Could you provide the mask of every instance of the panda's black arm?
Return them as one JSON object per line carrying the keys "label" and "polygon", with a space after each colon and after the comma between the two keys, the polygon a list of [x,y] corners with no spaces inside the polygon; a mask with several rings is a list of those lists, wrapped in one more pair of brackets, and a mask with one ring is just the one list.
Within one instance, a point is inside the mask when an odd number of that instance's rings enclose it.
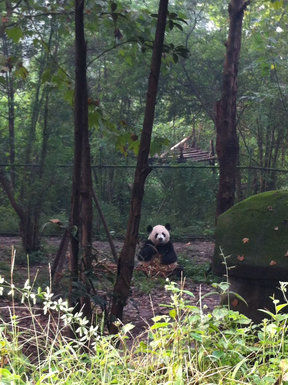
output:
{"label": "panda's black arm", "polygon": [[157,254],[157,250],[152,242],[153,241],[147,240],[144,244],[140,250],[138,254],[138,260],[143,261],[150,261],[155,254]]}
{"label": "panda's black arm", "polygon": [[158,250],[161,255],[161,260],[162,264],[170,264],[176,262],[177,258],[174,248],[173,244],[170,240],[167,244],[157,247]]}

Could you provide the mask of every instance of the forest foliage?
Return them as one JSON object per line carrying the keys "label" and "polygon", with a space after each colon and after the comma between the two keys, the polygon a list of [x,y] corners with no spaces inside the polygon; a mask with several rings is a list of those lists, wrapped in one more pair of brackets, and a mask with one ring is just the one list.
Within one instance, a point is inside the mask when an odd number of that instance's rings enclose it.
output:
{"label": "forest foliage", "polygon": [[[132,324],[122,325],[117,336],[102,335],[101,323],[91,327],[81,312],[74,315],[67,302],[61,299],[53,300],[53,294],[49,288],[36,290],[28,279],[22,289],[12,287],[3,278],[0,282],[1,294],[22,298],[22,303],[26,310],[24,319],[31,313],[34,320],[31,324],[31,328],[19,333],[19,326],[23,320],[12,313],[10,318],[4,322],[0,330],[2,366],[0,370],[1,379],[4,384],[88,384],[175,384],[179,385],[200,383],[205,384],[258,384],[263,385],[286,384],[288,379],[287,340],[287,314],[281,314],[281,309],[287,305],[287,298],[285,304],[273,299],[274,312],[263,311],[266,317],[261,324],[256,325],[243,315],[229,309],[217,307],[212,311],[207,311],[200,300],[199,306],[191,306],[190,299],[195,297],[193,293],[172,282],[166,282],[166,290],[171,293],[171,303],[163,305],[167,310],[167,314],[154,316],[147,332],[141,335],[139,339],[131,339],[134,328]],[[77,340],[71,341],[65,333],[65,326],[77,321]],[[36,303],[43,311],[48,322],[43,324],[43,315],[33,313],[33,307]],[[223,293],[230,289],[226,282],[213,286]],[[282,290],[286,292],[287,284],[282,283]],[[30,352],[30,360],[26,357]]]}
{"label": "forest foliage", "polygon": [[[14,206],[6,191],[1,191],[0,233],[18,233],[19,211],[25,217],[23,221],[38,231],[52,217],[67,223],[69,215],[73,150],[73,113],[74,77],[73,2],[63,1],[1,2],[0,7],[1,15],[0,92],[1,169],[10,182]],[[149,68],[156,23],[157,1],[136,2],[103,0],[96,3],[88,1],[85,10],[85,30],[87,42],[87,65],[90,138],[94,185],[109,226],[114,235],[123,235],[126,226],[135,160],[138,151]],[[240,144],[240,178],[237,188],[238,200],[260,191],[286,187],[286,173],[266,169],[286,169],[287,163],[287,44],[284,33],[287,22],[287,4],[281,0],[252,2],[245,14],[244,20],[238,84],[237,127]],[[152,143],[150,155],[160,154],[189,134],[196,145],[209,151],[209,141],[215,139],[215,104],[221,94],[223,62],[227,35],[227,2],[204,1],[179,1],[170,3]],[[218,174],[217,170],[197,168],[204,163],[184,164],[195,168],[155,168],[148,177],[142,211],[141,232],[150,223],[171,222],[177,234],[208,235],[213,233],[214,216]],[[97,213],[94,217],[94,234],[104,234]],[[56,229],[46,226],[44,230],[56,233]],[[189,207],[189,216],[183,215]]]}
{"label": "forest foliage", "polygon": [[[146,99],[147,85],[156,28],[158,1],[98,0],[85,2],[85,36],[87,44],[87,70],[85,74],[85,100],[78,98],[75,74],[75,43],[74,6],[84,2],[68,0],[7,1],[0,3],[0,185],[0,234],[20,232],[27,253],[40,249],[40,234],[63,233],[71,223],[71,192],[75,184],[72,165],[75,154],[74,120],[77,110],[88,103],[89,143],[86,136],[84,143],[91,153],[93,186],[110,229],[110,235],[123,236],[126,228],[131,196],[135,190],[134,170],[139,149]],[[69,296],[70,304],[60,298],[55,302],[49,287],[36,291],[28,278],[22,291],[17,289],[12,280],[16,250],[12,250],[10,283],[0,276],[0,293],[11,297],[11,318],[1,325],[1,380],[17,383],[70,383],[96,382],[101,378],[102,383],[152,382],[179,383],[217,382],[242,383],[284,383],[287,379],[287,344],[284,337],[287,331],[287,315],[279,314],[286,305],[274,300],[275,313],[265,311],[268,319],[256,327],[245,317],[226,308],[217,307],[210,313],[200,306],[192,306],[183,298],[194,294],[168,283],[172,301],[167,314],[154,318],[146,341],[135,341],[131,352],[126,346],[126,336],[132,329],[132,325],[116,325],[117,337],[106,337],[104,328],[107,318],[97,323],[83,317],[86,308],[77,299],[89,296],[89,304],[101,306],[102,315],[106,317],[106,303],[95,300],[99,296],[90,276],[90,266],[77,259],[84,247],[89,246],[89,261],[92,265],[92,244],[90,237],[78,244],[78,227],[68,228],[77,245],[75,264],[76,276],[71,275]],[[223,65],[228,28],[227,1],[170,1],[163,51],[161,72],[150,153],[152,170],[146,182],[140,230],[150,224],[171,222],[176,238],[213,234],[216,192],[219,175],[218,163],[213,167],[206,163],[180,163],[171,158],[169,164],[159,162],[158,156],[185,137],[190,136],[193,145],[209,151],[211,141],[215,142],[216,104],[222,95]],[[287,42],[284,34],[287,23],[287,2],[283,0],[255,0],[245,9],[238,77],[237,120],[240,154],[238,162],[237,200],[257,192],[286,187],[287,148]],[[14,312],[16,293],[26,305],[35,330],[26,329],[28,346],[37,356],[27,353],[26,339],[18,333],[18,315]],[[123,277],[126,293],[121,300],[122,311],[130,291],[135,246],[130,260],[120,255],[117,278]],[[32,308],[38,301],[43,307],[45,319],[43,323],[37,321]],[[104,235],[99,215],[94,211],[93,235]],[[213,285],[222,294],[227,294],[230,286],[226,282]],[[71,325],[73,341],[68,339],[62,326]],[[79,308],[69,308],[75,292]],[[130,269],[131,277],[122,274],[121,267]],[[281,284],[286,302],[286,284]],[[86,54],[83,32],[81,47]],[[134,236],[138,236],[138,226],[134,226]],[[115,342],[122,345],[120,350],[115,348]],[[50,325],[60,327],[56,330],[49,329]],[[92,191],[85,191],[86,198]]]}

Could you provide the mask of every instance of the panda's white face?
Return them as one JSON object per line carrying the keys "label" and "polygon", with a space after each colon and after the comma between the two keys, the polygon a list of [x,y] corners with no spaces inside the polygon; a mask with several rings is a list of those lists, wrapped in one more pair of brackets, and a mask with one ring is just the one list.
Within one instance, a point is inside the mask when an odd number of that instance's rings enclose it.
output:
{"label": "panda's white face", "polygon": [[158,225],[154,226],[148,237],[149,240],[153,242],[154,245],[165,244],[169,242],[170,238],[170,234],[166,227],[162,225]]}

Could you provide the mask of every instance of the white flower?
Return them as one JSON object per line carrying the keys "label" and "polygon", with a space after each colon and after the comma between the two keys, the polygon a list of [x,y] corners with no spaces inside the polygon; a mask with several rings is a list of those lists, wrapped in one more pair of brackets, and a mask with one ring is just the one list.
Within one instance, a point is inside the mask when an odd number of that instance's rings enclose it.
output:
{"label": "white flower", "polygon": [[35,293],[31,293],[30,296],[30,298],[35,306],[36,303],[36,298],[37,300],[36,295]]}
{"label": "white flower", "polygon": [[[84,334],[86,337],[87,333],[87,329],[83,326],[80,326],[80,327],[76,329],[76,333],[79,334],[79,335],[81,338]],[[81,340],[82,342],[82,339]]]}
{"label": "white flower", "polygon": [[22,289],[29,291],[30,291],[32,287],[30,285],[30,281],[31,280],[27,279],[24,285],[24,288]]}
{"label": "white flower", "polygon": [[22,294],[21,303],[24,303],[25,302],[25,298],[27,298],[27,294],[25,293]]}
{"label": "white flower", "polygon": [[10,287],[11,289],[8,293],[8,295],[14,296],[15,287],[16,286],[12,283]]}
{"label": "white flower", "polygon": [[51,300],[54,294],[51,292],[49,287],[47,285],[46,290],[46,292],[44,292],[44,297],[46,300],[47,301]]}
{"label": "white flower", "polygon": [[76,321],[78,322],[80,326],[84,326],[88,324],[89,322],[86,318],[86,317],[82,318],[81,318]]}
{"label": "white flower", "polygon": [[[4,283],[5,281],[4,276],[3,278],[0,274],[0,285]],[[0,296],[2,296],[4,291],[4,287],[0,286]]]}
{"label": "white flower", "polygon": [[72,306],[70,309],[68,305],[68,301],[63,301],[63,299],[61,298],[59,298],[57,302],[57,310],[62,312],[66,313],[70,312],[71,313],[73,309]]}
{"label": "white flower", "polygon": [[60,317],[63,321],[64,322],[64,326],[67,326],[72,324],[73,316],[73,314],[64,314]]}

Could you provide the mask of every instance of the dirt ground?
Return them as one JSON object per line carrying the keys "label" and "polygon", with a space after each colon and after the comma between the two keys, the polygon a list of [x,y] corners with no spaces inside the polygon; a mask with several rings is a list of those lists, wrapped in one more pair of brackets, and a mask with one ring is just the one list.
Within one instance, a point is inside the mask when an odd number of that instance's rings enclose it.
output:
{"label": "dirt ground", "polygon": [[[155,315],[165,314],[170,310],[165,307],[161,307],[161,304],[169,304],[171,293],[164,290],[165,283],[163,279],[159,284],[153,286],[154,282],[147,282],[148,287],[150,283],[152,288],[149,293],[141,291],[134,277],[134,282],[131,291],[131,295],[125,308],[124,313],[124,323],[131,323],[135,326],[133,334],[138,335],[144,330],[147,323],[151,323],[151,318]],[[196,240],[186,243],[174,243],[175,250],[178,255],[185,258],[186,262],[199,265],[209,262],[213,253],[213,242]],[[21,242],[19,237],[0,237],[0,275],[7,276],[7,264],[9,268],[9,250],[14,246],[16,250],[21,248]],[[187,296],[190,304],[199,304],[199,301],[202,296],[212,291],[211,285],[207,283],[198,283],[189,278],[185,278],[185,289],[193,293],[195,297]],[[37,270],[48,275],[48,262],[52,262],[55,251],[60,241],[58,238],[50,238],[45,241],[46,247],[51,251],[49,255],[47,263],[37,263],[30,267],[30,275],[33,277]],[[111,261],[111,254],[108,242],[95,241],[93,245],[98,260]],[[211,311],[218,302],[218,297],[213,295],[206,296],[202,303],[203,308]],[[23,266],[16,263],[15,272],[20,280],[22,279],[24,283],[27,278],[27,265],[24,258]],[[4,316],[9,314],[9,300],[5,299],[1,301],[0,312],[0,316]],[[115,246],[118,253],[121,250],[122,242],[115,240]],[[155,280],[156,278],[147,277],[147,280]],[[19,311],[23,312],[23,308],[19,307]],[[4,260],[6,265],[3,272]],[[101,292],[104,292],[102,287]]]}
{"label": "dirt ground", "polygon": [[[171,292],[165,291],[165,287],[153,289],[149,295],[141,293],[133,286],[133,295],[128,302],[125,313],[124,323],[129,322],[135,325],[135,332],[143,330],[154,315],[166,314],[171,309],[161,306],[161,304],[170,304]],[[191,264],[207,264],[211,259],[213,253],[214,245],[212,242],[204,241],[192,241],[194,242],[182,243],[174,243],[174,247],[177,254],[183,256],[187,259],[191,260]],[[194,282],[192,278],[185,278],[184,284],[184,288],[194,294],[194,297],[189,296],[185,296],[191,305],[199,305],[200,298],[213,290],[210,284]],[[219,301],[218,296],[212,295],[204,298],[202,305],[204,311],[211,311]],[[184,270],[184,277],[185,275],[185,268]]]}

